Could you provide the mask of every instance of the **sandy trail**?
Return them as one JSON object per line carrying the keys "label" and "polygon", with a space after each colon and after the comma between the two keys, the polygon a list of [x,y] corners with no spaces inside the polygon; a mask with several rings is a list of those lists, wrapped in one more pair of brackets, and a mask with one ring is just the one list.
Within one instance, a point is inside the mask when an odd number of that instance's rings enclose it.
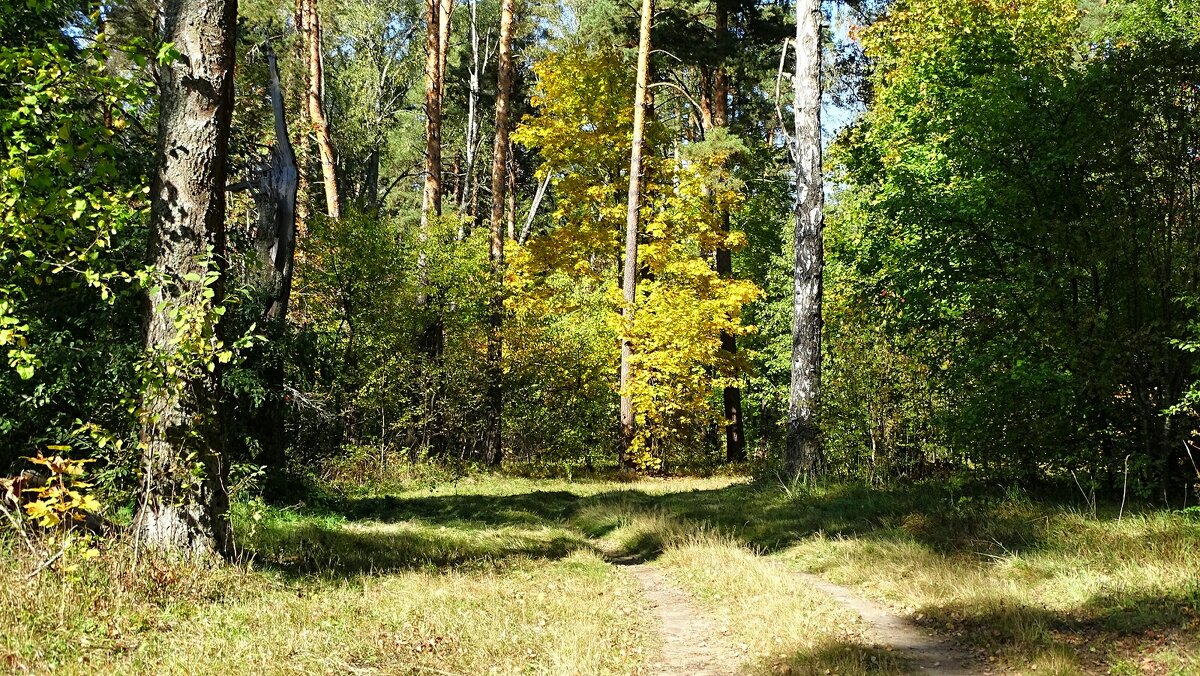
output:
{"label": "sandy trail", "polygon": [[621,565],[640,584],[644,596],[650,601],[656,615],[663,645],[661,659],[652,672],[661,676],[727,676],[736,673],[743,657],[721,641],[715,623],[695,607],[687,594],[669,582],[659,570],[644,564]]}
{"label": "sandy trail", "polygon": [[813,574],[799,572],[795,574],[812,586],[858,613],[868,625],[866,639],[881,646],[889,647],[908,661],[918,673],[935,674],[946,676],[971,676],[988,673],[977,667],[975,661],[967,650],[949,641],[936,637],[880,604],[860,596],[848,589]]}

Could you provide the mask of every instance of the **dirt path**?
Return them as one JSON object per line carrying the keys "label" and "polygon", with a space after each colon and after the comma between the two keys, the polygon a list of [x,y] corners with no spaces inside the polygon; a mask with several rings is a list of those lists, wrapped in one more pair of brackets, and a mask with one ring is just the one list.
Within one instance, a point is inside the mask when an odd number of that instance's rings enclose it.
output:
{"label": "dirt path", "polygon": [[651,603],[657,618],[663,644],[661,659],[653,673],[662,676],[726,676],[735,674],[742,659],[739,654],[719,641],[715,624],[695,607],[687,594],[670,583],[661,572],[646,564],[625,564],[620,567],[635,578],[642,588],[643,594]]}
{"label": "dirt path", "polygon": [[936,674],[943,676],[971,676],[988,673],[979,668],[969,652],[962,647],[934,636],[876,602],[864,598],[845,588],[812,574],[797,572],[798,576],[817,589],[827,594],[859,614],[868,624],[867,639],[879,645],[889,647],[911,663],[919,673]]}

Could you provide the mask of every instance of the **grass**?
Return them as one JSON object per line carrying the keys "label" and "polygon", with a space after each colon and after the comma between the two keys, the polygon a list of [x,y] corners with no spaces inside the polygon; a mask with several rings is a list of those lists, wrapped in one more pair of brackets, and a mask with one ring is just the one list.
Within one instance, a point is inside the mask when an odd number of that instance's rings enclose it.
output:
{"label": "grass", "polygon": [[1068,674],[1113,670],[1131,673],[1195,673],[1200,667],[1200,626],[1195,619],[1200,608],[1200,582],[1194,573],[1200,565],[1200,523],[1181,515],[1161,512],[1097,518],[1075,511],[1027,502],[1009,503],[978,509],[966,516],[910,513],[864,537],[814,537],[789,547],[783,555],[807,569],[900,607],[925,624],[962,637],[1012,669]]}
{"label": "grass", "polygon": [[886,650],[871,646],[863,637],[861,619],[823,594],[810,588],[788,572],[781,562],[759,556],[733,542],[712,536],[670,546],[660,560],[674,581],[694,595],[725,629],[728,637],[747,657],[742,671],[751,674],[907,674],[906,665]]}
{"label": "grass", "polygon": [[650,561],[696,598],[744,659],[744,673],[903,673],[906,665],[864,641],[858,618],[788,573],[799,567],[851,587],[971,646],[1003,670],[1020,673],[1196,673],[1199,668],[1200,522],[1184,514],[1149,511],[1091,516],[1063,503],[940,483],[877,491],[845,486],[800,494],[734,477],[659,480],[541,479],[482,474],[326,497],[280,509],[242,502],[235,513],[239,538],[252,556],[245,564],[214,569],[142,558],[136,568],[124,544],[108,544],[94,560],[74,550],[52,569],[28,579],[35,563],[16,539],[0,537],[0,671],[207,673],[453,673],[636,674],[651,671],[657,641],[650,612],[629,577],[606,556]]}

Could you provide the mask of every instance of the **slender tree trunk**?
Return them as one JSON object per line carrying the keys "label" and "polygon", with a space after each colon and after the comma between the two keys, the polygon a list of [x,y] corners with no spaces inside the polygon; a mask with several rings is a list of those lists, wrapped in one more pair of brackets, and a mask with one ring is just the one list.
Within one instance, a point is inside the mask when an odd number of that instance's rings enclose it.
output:
{"label": "slender tree trunk", "polygon": [[[723,390],[726,448],[726,461],[738,462],[746,460],[741,390],[736,386],[727,386]],[[710,82],[712,87],[710,120],[713,127],[719,128],[728,126],[729,77],[723,65],[719,63],[712,73]],[[726,0],[718,0],[716,8],[716,33],[720,41],[728,40],[728,6]],[[722,248],[715,251],[715,267],[717,274],[724,278],[732,278],[732,259],[730,250]],[[720,337],[722,349],[732,357],[737,354],[736,336],[723,332]],[[728,234],[730,227],[730,214],[723,208],[719,216],[722,230]]]}
{"label": "slender tree trunk", "polygon": [[[152,193],[150,261],[163,279],[150,293],[144,345],[150,358],[170,358],[178,348],[179,331],[199,329],[202,336],[220,336],[212,306],[221,299],[225,265],[225,211],[226,161],[232,112],[237,0],[167,0],[163,6],[164,39],[177,47],[183,57],[161,67],[157,150],[158,162]],[[223,430],[220,419],[220,369],[188,371],[181,383],[168,376],[165,384],[151,385],[145,394],[141,439],[144,449],[145,490],[136,523],[140,543],[198,558],[231,553]],[[176,315],[199,311],[201,327],[176,326]],[[211,294],[206,293],[205,282],[214,266],[218,275]],[[202,467],[202,476],[196,477],[195,467]]]}
{"label": "slender tree trunk", "polygon": [[320,19],[316,0],[302,0],[304,5],[305,31],[308,50],[307,64],[308,68],[308,114],[316,138],[321,166],[327,215],[334,219],[340,218],[341,201],[336,173],[336,163],[329,123],[324,110],[323,64]]}
{"label": "slender tree trunk", "polygon": [[823,192],[820,126],[821,87],[820,76],[822,14],[819,0],[797,0],[796,74],[794,88],[796,178],[793,339],[786,465],[794,475],[814,478],[822,472],[823,459],[817,415],[821,385],[822,283],[823,259]]}
{"label": "slender tree trunk", "polygon": [[[643,146],[646,111],[652,19],[654,8],[653,0],[642,0],[635,97],[634,103],[631,158],[630,165],[623,274],[624,322],[626,333],[632,327],[637,296],[639,215]],[[620,385],[621,463],[627,466],[632,463],[629,453],[635,437],[635,418],[632,399],[629,389],[631,380],[632,342],[626,335],[622,340],[620,366]]]}
{"label": "slender tree trunk", "polygon": [[427,237],[431,219],[441,215],[441,173],[440,168],[441,142],[440,137],[441,109],[438,85],[439,57],[439,0],[426,0],[425,88],[425,172],[423,185],[421,227],[422,238]]}
{"label": "slender tree trunk", "polygon": [[478,152],[480,131],[479,127],[478,104],[481,89],[480,80],[481,73],[487,62],[488,54],[488,46],[484,46],[481,54],[478,26],[477,7],[479,0],[470,0],[471,67],[469,72],[468,91],[468,112],[466,128],[464,184],[458,207],[461,217],[475,212],[474,202],[477,198],[475,175],[476,160]]}
{"label": "slender tree trunk", "polygon": [[[421,249],[418,253],[417,267],[420,287],[417,298],[417,307],[431,310],[421,337],[422,347],[434,371],[433,398],[435,403],[425,407],[427,415],[422,436],[428,443],[431,455],[443,456],[445,430],[440,409],[443,386],[440,370],[445,340],[445,326],[440,309],[432,306],[429,290],[427,259],[424,251],[434,224],[442,215],[442,106],[452,0],[426,0],[425,101],[426,158],[419,237]],[[428,401],[423,394],[420,400]]]}
{"label": "slender tree trunk", "polygon": [[[295,93],[298,97],[298,107],[297,112],[299,119],[296,126],[299,130],[294,146],[298,175],[296,209],[297,239],[302,240],[306,234],[309,217],[308,189],[307,171],[309,167],[310,152],[308,131],[311,127],[307,114],[307,75],[300,79],[301,85]],[[295,4],[294,23],[298,38],[293,45],[296,62],[303,65],[305,74],[307,74],[307,42],[306,36],[307,28],[306,8],[308,0],[296,0]],[[303,250],[295,252],[297,260],[303,260]]]}
{"label": "slender tree trunk", "polygon": [[532,225],[540,207],[553,174],[548,167],[546,173],[535,194],[520,233],[516,241],[520,244],[524,244],[528,239],[531,233]]}
{"label": "slender tree trunk", "polygon": [[502,458],[502,413],[503,399],[502,376],[502,348],[504,252],[505,234],[503,228],[506,190],[512,192],[508,183],[509,145],[509,119],[513,80],[512,48],[514,13],[514,0],[502,0],[498,52],[498,83],[495,124],[495,139],[492,172],[492,200],[490,216],[490,257],[493,287],[493,294],[490,300],[488,345],[489,409],[487,432],[487,457],[489,464],[498,465]]}
{"label": "slender tree trunk", "polygon": [[[452,0],[426,0],[425,93],[425,138],[426,144],[425,173],[423,186],[420,237],[423,244],[428,239],[432,222],[442,215],[442,109],[445,62]],[[422,287],[418,297],[418,305],[424,307],[428,302],[426,287],[427,274],[425,254],[422,250],[418,256],[418,268]]]}
{"label": "slender tree trunk", "polygon": [[510,239],[516,239],[516,219],[517,173],[518,166],[516,161],[511,143],[510,142],[506,164],[506,174],[507,188],[505,217],[507,225],[507,231]]}

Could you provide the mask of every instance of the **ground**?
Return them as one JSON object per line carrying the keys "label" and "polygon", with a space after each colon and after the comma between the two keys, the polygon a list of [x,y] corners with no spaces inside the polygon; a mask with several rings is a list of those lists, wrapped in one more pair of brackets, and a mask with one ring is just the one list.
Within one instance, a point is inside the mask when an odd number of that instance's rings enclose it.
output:
{"label": "ground", "polygon": [[1096,513],[1012,491],[1001,493],[946,481],[889,489],[836,486],[813,491],[739,477],[658,480],[532,479],[485,474],[340,495],[332,493],[282,508],[242,499],[236,507],[237,532],[247,560],[236,566],[213,567],[132,557],[124,544],[77,549],[39,574],[21,539],[0,537],[0,670],[75,673],[215,673],[642,674],[1089,673],[1200,673],[1200,582],[1200,520],[1187,513],[1130,510]]}

